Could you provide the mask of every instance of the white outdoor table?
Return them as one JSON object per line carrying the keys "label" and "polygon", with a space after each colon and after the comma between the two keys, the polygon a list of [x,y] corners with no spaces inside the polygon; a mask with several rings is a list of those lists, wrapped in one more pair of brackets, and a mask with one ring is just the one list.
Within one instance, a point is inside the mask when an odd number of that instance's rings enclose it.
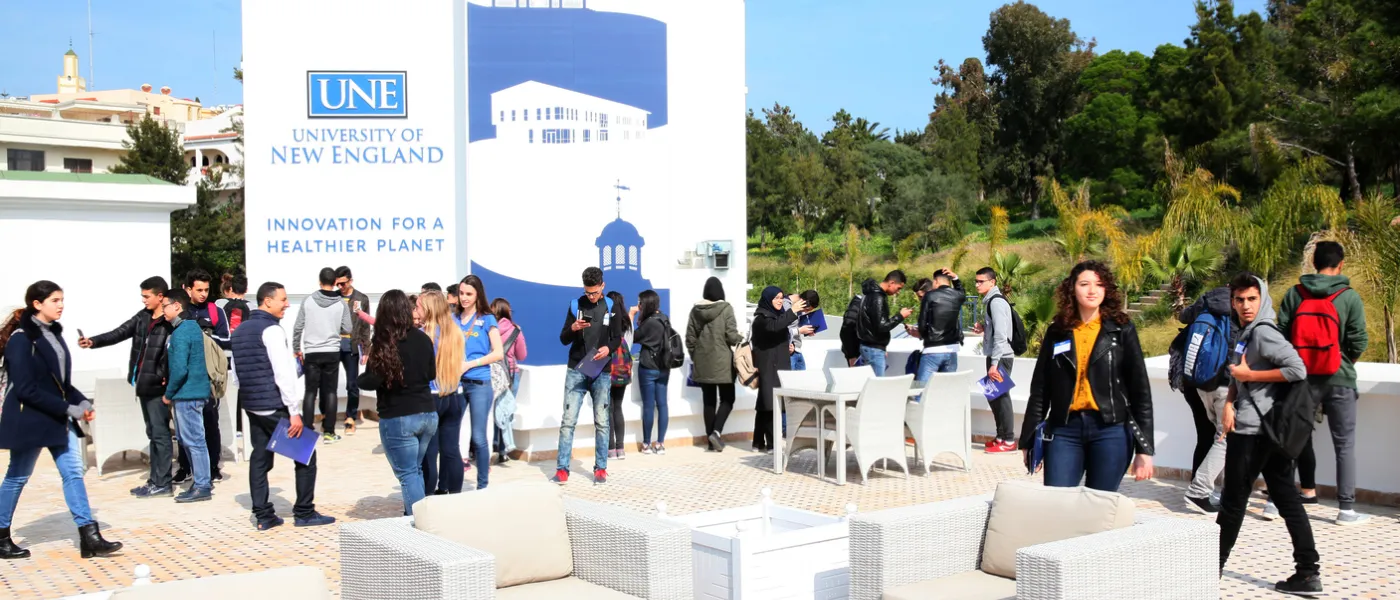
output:
{"label": "white outdoor table", "polygon": [[[835,423],[836,447],[840,449],[835,478],[836,485],[846,485],[846,472],[848,464],[848,457],[844,447],[846,434],[846,407],[860,398],[860,392],[834,393],[830,392],[784,388],[780,387],[773,389],[774,402],[782,401],[783,410],[774,412],[773,450],[774,472],[781,475],[784,471],[784,449],[785,439],[782,433],[783,412],[789,399],[812,402],[817,404],[818,473],[820,477],[825,478],[825,453],[822,445],[824,421],[821,417],[821,409],[826,405],[830,405],[835,415]],[[920,384],[908,390],[908,398],[918,397],[924,390]]]}

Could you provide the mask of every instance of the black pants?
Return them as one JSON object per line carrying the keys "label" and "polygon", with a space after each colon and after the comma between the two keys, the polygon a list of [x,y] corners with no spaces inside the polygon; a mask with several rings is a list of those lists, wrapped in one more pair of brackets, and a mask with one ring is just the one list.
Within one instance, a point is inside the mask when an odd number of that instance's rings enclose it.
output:
{"label": "black pants", "polygon": [[[212,399],[206,402],[202,412],[206,443],[209,459],[211,476],[216,476],[221,472],[220,467],[222,455],[221,434],[219,428],[219,411],[222,400]],[[189,460],[189,453],[185,445],[181,442],[181,451],[178,457],[179,471],[185,473],[193,473]]]}
{"label": "black pants", "polygon": [[139,398],[142,406],[148,440],[150,444],[148,483],[158,487],[170,486],[172,482],[172,473],[173,445],[171,421],[172,416],[171,407],[163,402],[160,396]]}
{"label": "black pants", "polygon": [[[305,381],[305,405],[313,405],[319,395],[319,408],[322,415],[322,433],[333,434],[338,415],[338,398],[337,393],[340,364],[340,356],[338,352],[304,354],[303,365]],[[308,428],[314,429],[308,421]]]}
{"label": "black pants", "polygon": [[753,437],[753,446],[758,449],[763,450],[771,449],[773,445],[773,440],[772,438],[774,410],[756,410]]}
{"label": "black pants", "polygon": [[717,433],[722,436],[725,424],[734,406],[736,393],[735,384],[731,382],[723,384],[701,384],[703,402],[704,420],[706,434]]}
{"label": "black pants", "polygon": [[1191,410],[1196,437],[1196,441],[1193,453],[1192,476],[1194,478],[1215,440],[1216,426],[1210,416],[1210,410],[1205,404],[1198,391],[1193,387],[1187,387],[1182,392]]}
{"label": "black pants", "polygon": [[625,421],[623,415],[623,401],[626,396],[627,385],[610,386],[610,424],[610,437],[609,450],[620,450],[624,448],[625,428]]}
{"label": "black pants", "polygon": [[[290,417],[287,409],[281,409],[271,415],[264,416],[248,413],[251,443],[253,449],[249,464],[250,492],[253,514],[259,522],[275,517],[274,508],[269,498],[269,488],[267,474],[273,469],[275,453],[267,449],[267,444],[279,422]],[[315,515],[314,497],[317,468],[317,458],[314,451],[307,465],[294,462],[296,495],[293,511],[296,518],[309,518]],[[304,428],[302,435],[316,435],[310,428]]]}
{"label": "black pants", "polygon": [[1296,573],[1307,576],[1318,574],[1320,557],[1315,545],[1312,529],[1293,477],[1294,461],[1283,455],[1265,435],[1243,435],[1231,433],[1227,438],[1225,482],[1217,524],[1220,528],[1220,563],[1222,571],[1239,534],[1249,497],[1256,479],[1262,474],[1268,490],[1270,500],[1275,504],[1284,520],[1292,542]]}
{"label": "black pants", "polygon": [[359,364],[361,356],[358,351],[347,352],[343,351],[339,353],[341,365],[345,373],[347,401],[346,416],[350,419],[359,419],[359,405],[360,393],[357,383],[360,365]]}
{"label": "black pants", "polygon": [[[996,440],[1016,442],[1013,404],[1009,392],[990,401],[989,404],[992,410],[996,428]],[[999,358],[999,365],[1007,378],[1011,377],[1014,357]],[[993,363],[989,356],[986,360],[986,368],[990,369]]]}

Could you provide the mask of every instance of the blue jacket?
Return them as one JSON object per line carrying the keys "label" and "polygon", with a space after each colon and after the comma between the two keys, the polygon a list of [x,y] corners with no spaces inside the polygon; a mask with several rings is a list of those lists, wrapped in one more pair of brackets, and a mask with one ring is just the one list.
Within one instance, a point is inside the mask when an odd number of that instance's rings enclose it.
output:
{"label": "blue jacket", "polygon": [[[68,442],[68,427],[72,427],[80,438],[82,431],[70,422],[68,408],[87,401],[86,397],[71,385],[71,354],[63,340],[59,323],[52,324],[52,331],[64,348],[66,356],[64,367],[60,370],[59,357],[26,312],[4,349],[4,359],[10,388],[0,409],[0,449],[19,450],[38,448],[65,447]],[[67,377],[58,378],[60,372],[67,373]]]}
{"label": "blue jacket", "polygon": [[212,328],[211,336],[219,346],[225,350],[231,350],[232,346],[228,319],[224,310],[212,301],[208,301],[203,305],[191,305],[188,310],[193,316],[193,320],[197,321],[202,320],[207,321]]}
{"label": "blue jacket", "polygon": [[237,373],[239,399],[246,411],[273,411],[285,408],[276,382],[266,347],[263,341],[263,332],[269,327],[279,325],[279,319],[262,310],[253,310],[234,332],[232,338],[234,367]]}
{"label": "blue jacket", "polygon": [[168,366],[168,382],[164,397],[173,401],[209,399],[213,395],[205,361],[203,333],[198,323],[192,320],[183,320],[169,337],[167,354]]}

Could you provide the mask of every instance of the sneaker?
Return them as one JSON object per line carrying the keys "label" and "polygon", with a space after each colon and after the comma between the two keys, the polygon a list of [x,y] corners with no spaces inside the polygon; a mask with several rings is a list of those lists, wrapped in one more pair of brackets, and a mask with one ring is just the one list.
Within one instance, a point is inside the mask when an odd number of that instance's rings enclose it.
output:
{"label": "sneaker", "polygon": [[169,497],[174,495],[173,486],[158,486],[148,483],[130,491],[131,495],[140,498]]}
{"label": "sneaker", "polygon": [[258,521],[256,527],[258,531],[266,531],[284,524],[284,520],[276,515],[268,519]]}
{"label": "sneaker", "polygon": [[172,479],[172,483],[175,485],[181,485],[190,482],[192,479],[192,475],[187,471],[179,469]]}
{"label": "sneaker", "polygon": [[987,448],[985,452],[995,454],[1015,452],[1017,449],[1017,444],[1013,441],[1000,441],[994,445]]}
{"label": "sneaker", "polygon": [[1344,510],[1340,511],[1335,521],[1336,524],[1342,526],[1351,526],[1364,524],[1371,520],[1371,516],[1351,510]]}
{"label": "sneaker", "polygon": [[1281,593],[1309,597],[1321,596],[1324,590],[1319,575],[1304,576],[1296,574],[1286,580],[1276,583],[1275,590]]}
{"label": "sneaker", "polygon": [[1189,496],[1185,496],[1186,501],[1204,513],[1211,514],[1219,512],[1219,508],[1210,502],[1209,498],[1196,498]]}
{"label": "sneaker", "polygon": [[594,481],[595,485],[600,485],[606,483],[607,479],[607,473],[605,469],[594,469]]}
{"label": "sneaker", "polygon": [[212,499],[212,489],[200,489],[193,487],[175,497],[175,503],[188,503],[204,501]]}
{"label": "sneaker", "polygon": [[564,469],[558,469],[550,481],[557,484],[562,485],[567,484],[569,477],[569,471]]}
{"label": "sneaker", "polygon": [[1302,495],[1301,498],[1301,503],[1305,505],[1314,505],[1319,504],[1319,499],[1317,495],[1310,496]]}
{"label": "sneaker", "polygon": [[341,440],[341,436],[333,433],[327,433],[323,434],[322,438],[322,442],[326,444],[333,444]]}
{"label": "sneaker", "polygon": [[987,440],[984,444],[984,449],[989,449],[1001,442],[1001,441],[994,438]]}
{"label": "sneaker", "polygon": [[295,527],[307,527],[328,525],[333,523],[337,520],[333,517],[322,515],[318,513],[312,513],[312,516],[304,518],[300,517],[295,518],[294,523]]}
{"label": "sneaker", "polygon": [[709,433],[708,439],[712,450],[716,452],[722,452],[725,448],[725,444],[721,436],[716,432]]}
{"label": "sneaker", "polygon": [[219,483],[230,479],[229,475],[221,471],[216,471],[211,474],[211,483]]}
{"label": "sneaker", "polygon": [[666,455],[666,450],[663,444],[658,443],[654,445],[654,453],[657,455]]}
{"label": "sneaker", "polygon": [[356,432],[357,424],[355,420],[348,417],[345,421],[345,431],[347,435],[354,435]]}
{"label": "sneaker", "polygon": [[625,460],[626,458],[626,454],[624,449],[619,449],[618,451],[617,449],[617,454],[616,458],[619,460]]}
{"label": "sneaker", "polygon": [[512,460],[509,455],[509,454],[505,452],[500,452],[498,458],[498,464],[504,464],[509,462]]}
{"label": "sneaker", "polygon": [[1268,501],[1262,513],[1262,516],[1265,520],[1272,521],[1276,520],[1279,516],[1278,510],[1274,503]]}
{"label": "sneaker", "polygon": [[610,449],[607,454],[609,459],[616,459],[617,457],[617,452],[616,450],[612,450]]}
{"label": "sneaker", "polygon": [[641,449],[641,454],[646,455],[650,455],[654,454],[653,445],[644,443]]}

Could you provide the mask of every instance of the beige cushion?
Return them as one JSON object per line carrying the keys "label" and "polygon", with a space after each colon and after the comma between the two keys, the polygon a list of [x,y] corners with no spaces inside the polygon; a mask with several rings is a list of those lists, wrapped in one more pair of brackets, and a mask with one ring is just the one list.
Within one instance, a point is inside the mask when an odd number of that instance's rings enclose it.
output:
{"label": "beige cushion", "polygon": [[413,506],[415,527],[430,534],[491,553],[495,556],[496,584],[498,588],[565,578],[572,573],[572,556],[561,490],[556,484],[533,483],[493,486],[486,490],[452,495],[428,496]]}
{"label": "beige cushion", "polygon": [[551,581],[521,585],[506,589],[501,589],[496,592],[496,600],[557,600],[561,599],[576,600],[638,600],[633,596],[629,595],[573,577]]}
{"label": "beige cushion", "polygon": [[1016,581],[988,574],[978,571],[970,571],[947,577],[915,583],[885,591],[882,596],[883,600],[1016,600]]}
{"label": "beige cushion", "polygon": [[114,592],[110,598],[126,600],[169,600],[191,598],[202,600],[247,600],[251,598],[294,598],[300,600],[331,599],[331,595],[323,574],[319,568],[302,566],[248,573],[199,578],[126,588]]}
{"label": "beige cushion", "polygon": [[994,496],[985,537],[981,568],[986,573],[1014,579],[1016,550],[1026,547],[1131,526],[1134,521],[1134,506],[1129,498],[1116,493],[1104,492],[1081,487],[1068,488],[1044,486],[1037,482],[1023,481],[1008,481],[999,484]]}

